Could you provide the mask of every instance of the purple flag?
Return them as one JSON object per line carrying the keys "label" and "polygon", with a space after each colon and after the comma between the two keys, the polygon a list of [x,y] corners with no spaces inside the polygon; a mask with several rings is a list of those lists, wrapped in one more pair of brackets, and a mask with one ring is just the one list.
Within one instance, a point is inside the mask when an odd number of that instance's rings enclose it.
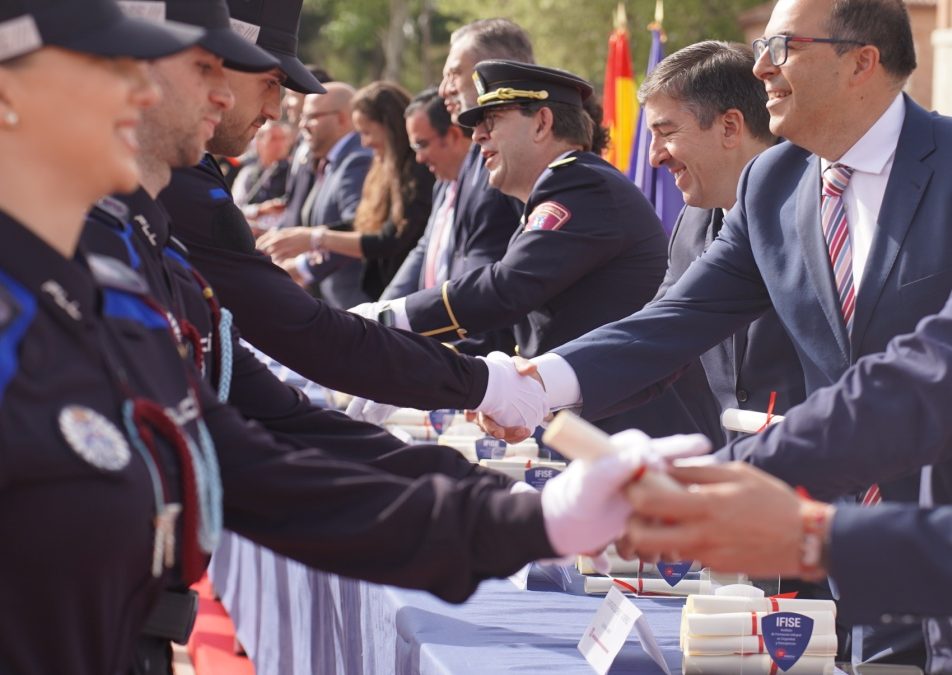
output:
{"label": "purple flag", "polygon": [[[673,175],[664,168],[657,169],[650,166],[649,155],[651,137],[644,118],[644,108],[642,107],[639,115],[633,143],[628,173],[628,177],[641,189],[653,206],[667,234],[670,235],[679,214],[684,205],[682,195],[675,183]],[[650,73],[664,57],[660,29],[652,29],[652,42],[646,73]]]}

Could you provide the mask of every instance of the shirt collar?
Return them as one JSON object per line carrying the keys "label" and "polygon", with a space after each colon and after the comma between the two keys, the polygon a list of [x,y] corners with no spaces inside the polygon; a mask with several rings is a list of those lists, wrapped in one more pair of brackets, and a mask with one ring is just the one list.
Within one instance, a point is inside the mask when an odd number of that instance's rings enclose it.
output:
{"label": "shirt collar", "polygon": [[28,289],[34,296],[53,300],[74,320],[85,319],[94,315],[97,302],[97,287],[90,273],[80,264],[64,257],[22,224],[4,212],[0,211],[0,230],[3,236],[4,246],[0,248],[0,269]]}
{"label": "shirt collar", "polygon": [[[887,109],[874,124],[836,163],[846,165],[857,171],[870,174],[881,174],[895,153],[905,116],[905,104],[902,94],[899,94]],[[821,163],[821,172],[826,170],[832,163],[824,159]]]}

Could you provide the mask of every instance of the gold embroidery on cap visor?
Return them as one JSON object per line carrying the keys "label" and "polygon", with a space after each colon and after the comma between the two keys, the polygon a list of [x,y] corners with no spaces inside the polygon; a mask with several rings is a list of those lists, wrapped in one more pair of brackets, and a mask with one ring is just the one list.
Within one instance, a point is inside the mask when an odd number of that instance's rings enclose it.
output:
{"label": "gold embroidery on cap visor", "polygon": [[547,100],[549,96],[549,91],[543,91],[521,90],[510,88],[501,88],[485,94],[478,97],[477,104],[482,105],[495,101],[508,101],[518,99]]}

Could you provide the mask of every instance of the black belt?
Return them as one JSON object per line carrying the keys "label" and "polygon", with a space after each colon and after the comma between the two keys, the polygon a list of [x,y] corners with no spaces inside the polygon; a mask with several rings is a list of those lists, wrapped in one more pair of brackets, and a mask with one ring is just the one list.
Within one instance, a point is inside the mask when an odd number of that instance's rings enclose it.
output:
{"label": "black belt", "polygon": [[192,590],[178,591],[165,589],[161,592],[156,603],[146,621],[143,631],[144,635],[170,640],[181,645],[186,645],[193,628],[198,609],[198,593]]}

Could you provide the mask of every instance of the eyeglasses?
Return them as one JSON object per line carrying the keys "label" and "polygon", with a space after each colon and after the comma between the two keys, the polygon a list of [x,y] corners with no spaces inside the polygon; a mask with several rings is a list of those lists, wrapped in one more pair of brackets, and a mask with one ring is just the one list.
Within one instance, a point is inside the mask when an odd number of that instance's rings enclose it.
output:
{"label": "eyeglasses", "polygon": [[340,112],[340,109],[335,109],[326,111],[310,113],[302,117],[304,123],[307,123],[308,121],[318,119],[325,116],[337,114]]}
{"label": "eyeglasses", "polygon": [[443,136],[435,136],[428,139],[421,139],[415,142],[410,142],[410,148],[415,152],[419,152],[424,151],[430,147],[435,141]]}
{"label": "eyeglasses", "polygon": [[753,54],[755,61],[759,61],[764,52],[768,53],[771,64],[778,67],[784,65],[788,56],[788,42],[844,44],[852,44],[860,46],[867,43],[854,40],[833,38],[822,38],[780,35],[775,35],[765,38],[756,39],[752,43]]}
{"label": "eyeglasses", "polygon": [[512,104],[494,107],[484,113],[480,123],[485,127],[487,133],[491,134],[494,130],[498,119],[506,112],[525,109],[526,106],[521,104]]}

